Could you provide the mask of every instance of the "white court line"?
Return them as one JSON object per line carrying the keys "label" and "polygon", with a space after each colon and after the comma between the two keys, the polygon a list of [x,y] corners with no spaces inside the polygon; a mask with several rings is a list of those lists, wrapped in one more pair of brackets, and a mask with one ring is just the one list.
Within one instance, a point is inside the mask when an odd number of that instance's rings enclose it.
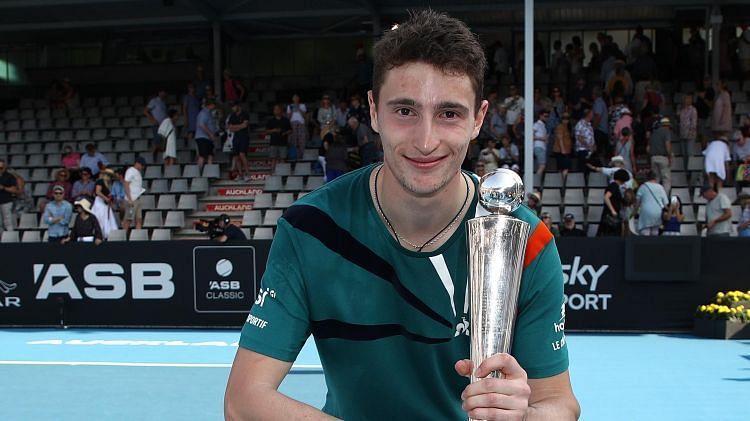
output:
{"label": "white court line", "polygon": [[[176,367],[199,368],[231,368],[231,364],[221,363],[160,363],[138,362],[121,362],[99,361],[28,361],[0,360],[0,365],[37,365],[68,366],[113,366],[136,367]],[[292,366],[291,371],[322,371],[322,365],[295,365]]]}

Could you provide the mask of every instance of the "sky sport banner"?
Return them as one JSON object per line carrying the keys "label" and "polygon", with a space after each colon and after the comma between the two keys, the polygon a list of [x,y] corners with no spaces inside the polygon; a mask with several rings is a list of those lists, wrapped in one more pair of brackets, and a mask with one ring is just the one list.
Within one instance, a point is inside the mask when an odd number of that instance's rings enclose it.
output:
{"label": "sky sport banner", "polygon": [[[208,241],[173,241],[167,242],[110,243],[99,246],[84,244],[53,245],[45,244],[0,244],[0,326],[171,326],[240,327],[252,306],[274,292],[259,290],[271,241],[251,241],[222,245]],[[662,239],[577,238],[556,240],[560,252],[565,289],[565,330],[662,331],[691,329],[695,307],[709,300],[717,291],[749,288],[743,260],[727,258],[750,245],[743,239],[706,239],[686,238],[659,243]],[[681,260],[668,250],[679,250],[698,262]],[[654,265],[651,259],[669,259],[664,265]]]}

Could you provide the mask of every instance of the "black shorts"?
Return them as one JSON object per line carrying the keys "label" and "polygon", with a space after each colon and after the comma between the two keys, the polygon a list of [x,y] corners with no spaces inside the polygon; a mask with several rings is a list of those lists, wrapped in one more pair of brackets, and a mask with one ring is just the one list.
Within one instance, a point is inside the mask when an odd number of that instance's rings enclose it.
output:
{"label": "black shorts", "polygon": [[242,153],[246,153],[249,145],[249,140],[250,139],[246,138],[237,139],[237,137],[235,137],[232,141],[232,154],[236,155]]}
{"label": "black shorts", "polygon": [[206,158],[209,156],[213,156],[213,143],[210,139],[204,138],[196,138],[195,141],[197,145],[198,149],[198,155],[201,157]]}

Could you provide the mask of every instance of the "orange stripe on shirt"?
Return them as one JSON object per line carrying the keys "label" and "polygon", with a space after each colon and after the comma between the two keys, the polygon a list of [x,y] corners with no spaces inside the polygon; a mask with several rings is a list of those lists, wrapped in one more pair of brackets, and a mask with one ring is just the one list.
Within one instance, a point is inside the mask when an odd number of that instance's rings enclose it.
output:
{"label": "orange stripe on shirt", "polygon": [[529,237],[524,258],[524,269],[529,266],[542,251],[547,244],[552,240],[553,236],[545,224],[540,222],[538,223],[533,232]]}

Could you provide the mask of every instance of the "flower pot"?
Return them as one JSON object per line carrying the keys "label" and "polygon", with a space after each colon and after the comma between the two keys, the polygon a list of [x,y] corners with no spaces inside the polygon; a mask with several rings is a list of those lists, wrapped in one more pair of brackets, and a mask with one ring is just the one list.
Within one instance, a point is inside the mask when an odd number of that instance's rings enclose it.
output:
{"label": "flower pot", "polygon": [[750,323],[731,320],[723,320],[696,318],[694,321],[694,335],[704,337],[722,339],[750,339]]}

